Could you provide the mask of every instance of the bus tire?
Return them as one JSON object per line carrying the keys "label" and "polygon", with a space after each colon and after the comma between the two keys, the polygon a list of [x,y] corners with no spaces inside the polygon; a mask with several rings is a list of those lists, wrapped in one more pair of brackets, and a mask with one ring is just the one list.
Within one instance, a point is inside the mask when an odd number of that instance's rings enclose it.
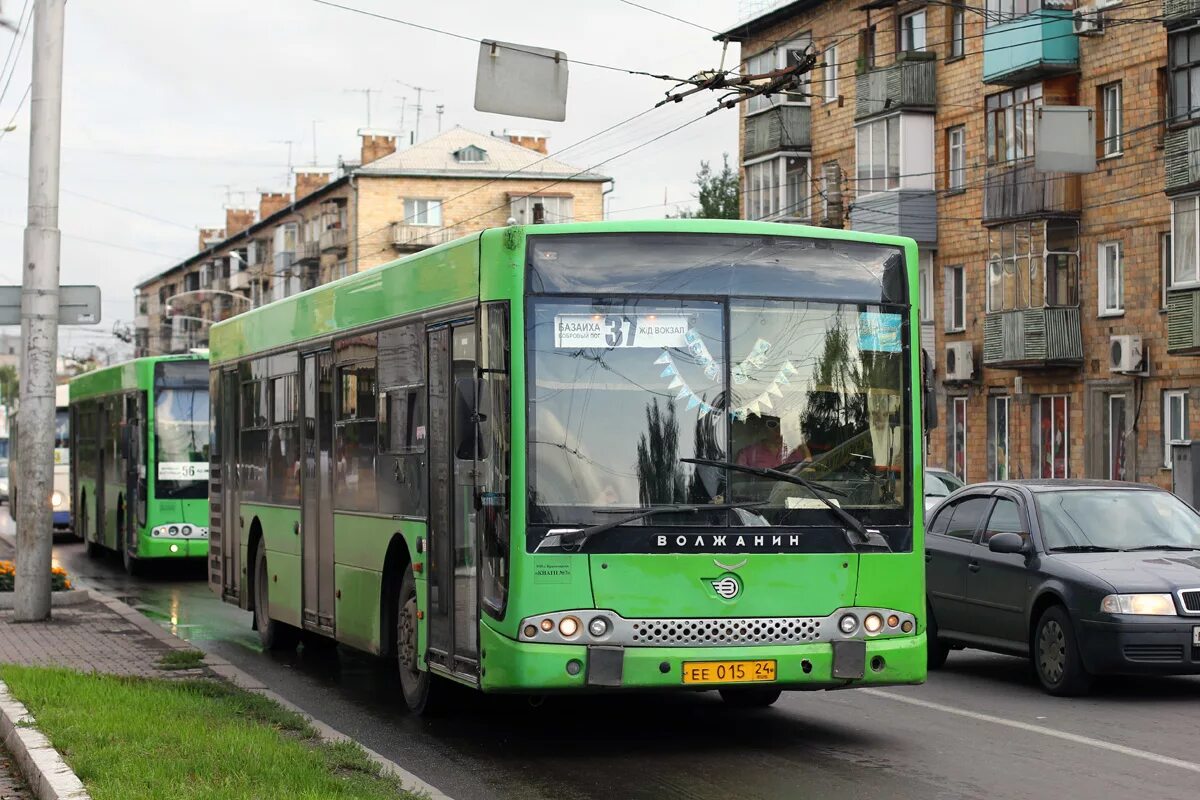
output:
{"label": "bus tire", "polygon": [[295,650],[299,640],[299,631],[291,626],[273,619],[269,615],[269,581],[265,546],[261,541],[255,550],[254,613],[255,627],[264,650],[273,651]]}
{"label": "bus tire", "polygon": [[412,570],[408,565],[401,581],[398,597],[396,639],[396,655],[402,693],[409,710],[420,715],[434,715],[438,709],[439,702],[446,689],[429,671],[420,669],[419,634],[415,580]]}
{"label": "bus tire", "polygon": [[927,647],[927,670],[939,670],[945,663],[949,655],[950,645],[938,637],[938,627],[931,607],[927,602],[927,625],[926,629]]}
{"label": "bus tire", "polygon": [[718,691],[724,703],[732,707],[748,709],[769,707],[781,697],[781,689],[769,687],[737,688],[723,688]]}
{"label": "bus tire", "polygon": [[125,514],[123,500],[119,501],[116,522],[118,536],[119,548],[122,555],[124,569],[129,576],[137,576],[142,570],[142,563],[131,550],[128,541],[129,535],[125,525]]}

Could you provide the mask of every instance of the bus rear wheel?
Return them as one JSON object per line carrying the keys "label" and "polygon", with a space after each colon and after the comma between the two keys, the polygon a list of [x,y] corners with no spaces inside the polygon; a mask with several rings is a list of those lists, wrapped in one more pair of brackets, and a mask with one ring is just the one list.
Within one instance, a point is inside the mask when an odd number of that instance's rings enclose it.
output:
{"label": "bus rear wheel", "polygon": [[273,619],[269,615],[269,581],[265,546],[260,542],[255,552],[254,611],[254,621],[263,650],[276,651],[295,648],[299,639],[297,630],[291,626]]}
{"label": "bus rear wheel", "polygon": [[429,715],[435,713],[439,702],[447,687],[441,686],[429,671],[420,669],[419,632],[415,580],[411,567],[406,567],[398,595],[396,638],[397,663],[402,691],[407,707],[416,714]]}
{"label": "bus rear wheel", "polygon": [[753,688],[725,688],[718,691],[726,705],[737,708],[766,708],[775,703],[781,697],[781,689],[769,687],[757,687]]}

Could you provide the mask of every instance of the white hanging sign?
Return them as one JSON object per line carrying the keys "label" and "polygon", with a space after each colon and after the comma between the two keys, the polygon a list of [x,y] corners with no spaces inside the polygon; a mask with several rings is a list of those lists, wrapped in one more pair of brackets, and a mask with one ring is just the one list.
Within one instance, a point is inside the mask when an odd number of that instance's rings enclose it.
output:
{"label": "white hanging sign", "polygon": [[687,334],[689,330],[688,316],[647,314],[632,315],[612,314],[560,314],[555,316],[554,324],[555,348],[677,348],[687,346]]}

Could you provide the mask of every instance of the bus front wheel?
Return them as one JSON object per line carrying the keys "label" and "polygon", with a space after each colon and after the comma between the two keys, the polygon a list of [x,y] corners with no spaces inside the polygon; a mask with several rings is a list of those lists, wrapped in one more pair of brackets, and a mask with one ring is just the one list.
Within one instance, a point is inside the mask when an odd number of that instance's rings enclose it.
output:
{"label": "bus front wheel", "polygon": [[401,689],[408,708],[418,714],[433,714],[436,710],[437,702],[445,690],[428,670],[420,670],[419,633],[415,579],[412,570],[408,567],[401,582],[398,598],[396,640],[396,649]]}
{"label": "bus front wheel", "polygon": [[260,542],[255,552],[254,611],[254,621],[263,650],[277,650],[294,649],[298,642],[298,631],[291,626],[273,619],[269,616],[269,581],[265,546]]}

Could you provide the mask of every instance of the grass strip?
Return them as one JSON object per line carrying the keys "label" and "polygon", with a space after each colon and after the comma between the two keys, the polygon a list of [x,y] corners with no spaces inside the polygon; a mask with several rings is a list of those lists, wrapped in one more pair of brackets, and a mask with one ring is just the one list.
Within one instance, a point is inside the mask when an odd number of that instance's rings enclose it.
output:
{"label": "grass strip", "polygon": [[185,670],[203,666],[204,653],[197,650],[171,650],[162,656],[157,666],[163,670]]}
{"label": "grass strip", "polygon": [[0,674],[14,696],[29,708],[39,727],[83,781],[94,800],[157,800],[168,797],[180,800],[241,800],[248,798],[303,800],[322,798],[416,798],[378,768],[355,743],[324,743],[302,717],[259,695],[213,680],[155,680],[83,673],[57,668],[2,666]]}

